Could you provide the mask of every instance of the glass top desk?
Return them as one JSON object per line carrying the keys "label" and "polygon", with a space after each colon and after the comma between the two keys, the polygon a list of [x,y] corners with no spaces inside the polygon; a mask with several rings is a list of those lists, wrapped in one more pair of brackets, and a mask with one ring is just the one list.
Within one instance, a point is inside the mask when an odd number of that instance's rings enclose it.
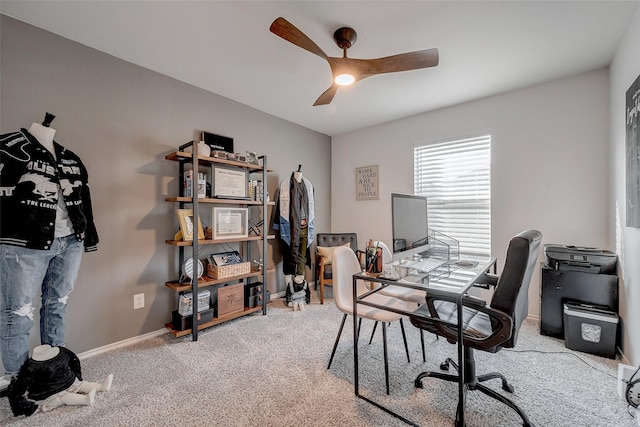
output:
{"label": "glass top desk", "polygon": [[[357,336],[358,317],[357,305],[361,304],[406,315],[411,313],[379,305],[367,300],[367,297],[378,292],[388,286],[396,286],[424,291],[433,296],[442,295],[455,297],[457,305],[457,325],[462,324],[462,300],[464,296],[480,276],[492,268],[496,272],[496,258],[465,258],[465,261],[471,261],[471,265],[460,266],[454,262],[448,263],[429,273],[413,273],[399,280],[392,280],[363,272],[353,275],[353,314],[354,348],[354,383],[355,395],[412,425],[413,423],[362,395],[359,392],[359,376]],[[458,327],[458,338],[457,342],[459,374],[459,399],[458,408],[460,425],[464,425],[464,401],[465,397],[464,386],[464,356],[463,329]],[[375,285],[373,289],[359,296],[356,295],[357,289],[356,284],[358,280],[370,282]]]}

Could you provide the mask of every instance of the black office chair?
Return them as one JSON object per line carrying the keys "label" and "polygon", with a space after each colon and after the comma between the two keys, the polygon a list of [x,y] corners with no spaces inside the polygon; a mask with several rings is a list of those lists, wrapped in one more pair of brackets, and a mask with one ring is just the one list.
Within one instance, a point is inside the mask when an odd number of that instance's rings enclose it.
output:
{"label": "black office chair", "polygon": [[[528,290],[532,274],[535,268],[542,234],[535,230],[526,230],[513,237],[510,241],[502,274],[498,276],[486,273],[475,284],[483,288],[495,287],[489,306],[484,300],[466,295],[463,300],[463,338],[465,361],[464,371],[465,393],[469,390],[477,390],[507,405],[516,411],[522,419],[524,427],[532,425],[524,412],[512,400],[479,383],[492,379],[501,379],[503,390],[513,393],[513,388],[502,374],[496,372],[483,375],[476,375],[474,355],[474,349],[494,353],[503,348],[511,348],[515,346],[519,329],[528,312]],[[410,320],[414,326],[444,337],[451,343],[457,343],[457,306],[454,298],[427,295],[427,303],[414,312],[423,316],[410,315]],[[415,379],[415,386],[422,389],[422,378],[432,377],[454,382],[459,382],[459,376],[437,372],[423,372]],[[458,371],[457,363],[449,358],[439,367],[446,372],[451,364]],[[446,320],[454,324],[435,323],[432,319]],[[456,415],[456,426],[459,426],[459,406]]]}

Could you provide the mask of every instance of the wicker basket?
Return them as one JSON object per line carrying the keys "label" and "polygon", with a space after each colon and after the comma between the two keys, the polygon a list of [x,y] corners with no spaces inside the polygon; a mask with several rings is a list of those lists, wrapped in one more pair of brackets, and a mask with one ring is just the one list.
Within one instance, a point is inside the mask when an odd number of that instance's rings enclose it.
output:
{"label": "wicker basket", "polygon": [[240,275],[247,274],[251,272],[251,262],[240,262],[242,263],[231,264],[220,266],[208,264],[208,276],[209,276],[215,279],[222,279]]}

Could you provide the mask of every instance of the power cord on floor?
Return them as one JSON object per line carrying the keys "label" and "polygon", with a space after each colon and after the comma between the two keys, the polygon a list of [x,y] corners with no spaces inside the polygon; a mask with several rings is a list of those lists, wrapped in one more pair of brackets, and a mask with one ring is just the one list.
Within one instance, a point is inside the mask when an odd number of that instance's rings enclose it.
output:
{"label": "power cord on floor", "polygon": [[[628,404],[628,412],[631,417],[636,419],[637,424],[640,426],[640,376],[638,379],[634,379],[640,370],[639,366],[629,380],[621,380],[627,384],[625,392],[625,397]],[[592,365],[578,355],[571,352],[561,351],[524,350],[506,349],[501,350],[516,353],[528,353],[551,354],[569,355],[576,358],[591,368],[601,373],[611,377],[617,380],[617,376],[612,375]],[[634,412],[631,408],[635,408]]]}
{"label": "power cord on floor", "polygon": [[507,351],[517,353],[528,353],[526,352],[545,354],[554,354],[569,355],[575,357],[586,365],[595,370],[613,378],[617,380],[617,376],[612,375],[602,370],[595,367],[576,354],[570,352],[562,351],[552,351],[530,350],[526,350],[504,349],[503,347],[502,351]]}

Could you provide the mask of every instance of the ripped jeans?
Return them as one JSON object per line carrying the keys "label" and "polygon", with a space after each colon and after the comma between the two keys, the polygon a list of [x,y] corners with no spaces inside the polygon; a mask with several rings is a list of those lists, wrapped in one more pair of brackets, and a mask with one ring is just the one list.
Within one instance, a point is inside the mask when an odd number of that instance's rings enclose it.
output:
{"label": "ripped jeans", "polygon": [[64,316],[69,295],[73,289],[79,269],[84,248],[83,242],[77,240],[74,235],[55,239],[50,249],[44,250],[29,249],[10,245],[0,245],[0,352],[6,375],[15,376],[28,358],[29,348],[29,335],[34,323],[35,300],[40,289],[42,293],[40,315],[40,343],[55,346],[64,346]]}

